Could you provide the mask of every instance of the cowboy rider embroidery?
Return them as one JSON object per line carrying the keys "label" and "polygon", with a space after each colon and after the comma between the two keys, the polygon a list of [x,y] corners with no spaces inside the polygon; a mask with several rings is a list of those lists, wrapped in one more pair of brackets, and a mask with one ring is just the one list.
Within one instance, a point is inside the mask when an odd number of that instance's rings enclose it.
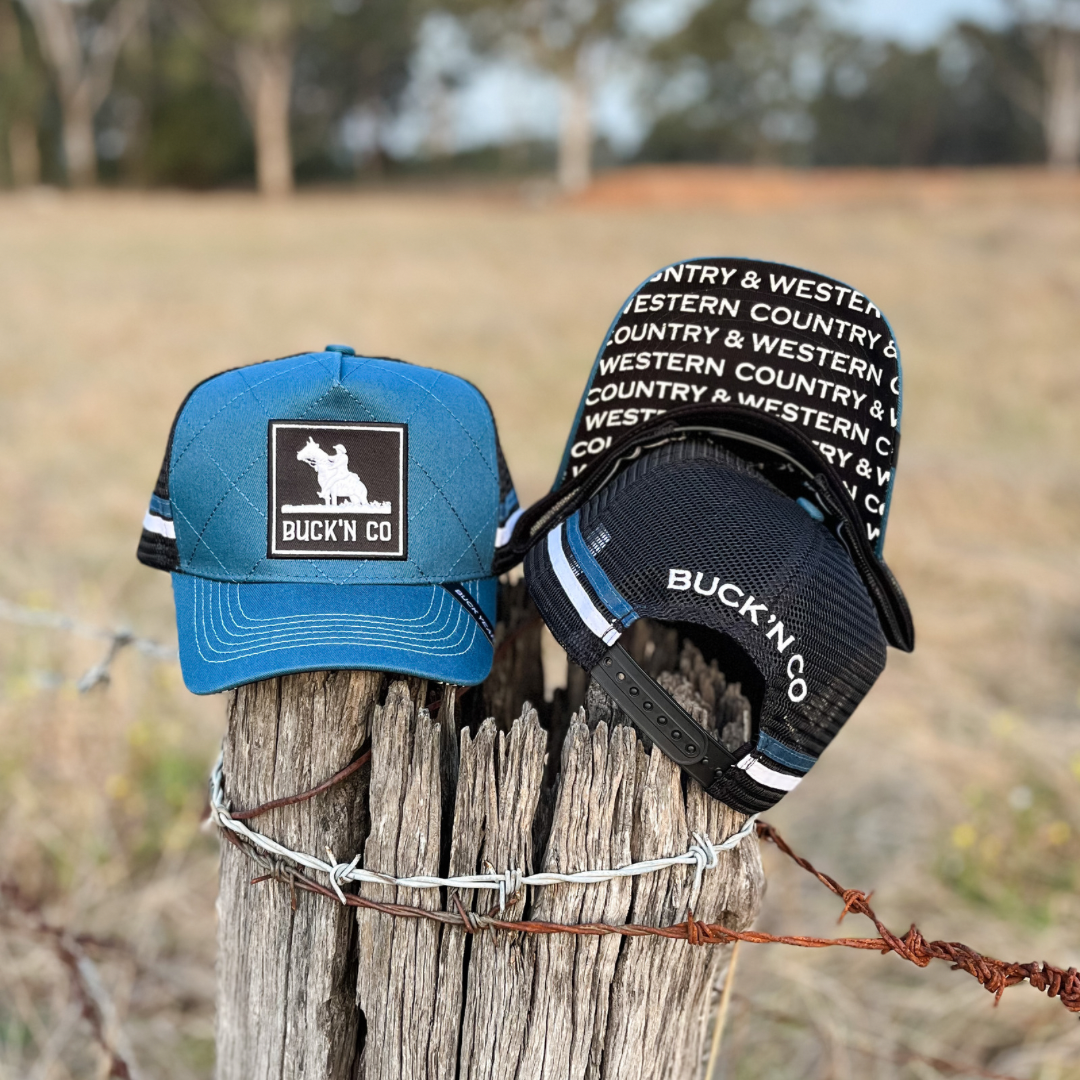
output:
{"label": "cowboy rider embroidery", "polygon": [[268,555],[277,558],[406,558],[407,425],[385,423],[288,421],[276,420],[269,424],[268,515]]}
{"label": "cowboy rider embroidery", "polygon": [[367,488],[358,475],[349,469],[349,457],[345,446],[339,443],[334,446],[335,454],[327,454],[310,435],[307,442],[296,455],[298,460],[307,464],[316,472],[319,487],[318,496],[322,504],[291,505],[287,504],[281,507],[282,513],[300,513],[324,510],[328,507],[356,513],[388,514],[392,511],[390,501],[369,502]]}

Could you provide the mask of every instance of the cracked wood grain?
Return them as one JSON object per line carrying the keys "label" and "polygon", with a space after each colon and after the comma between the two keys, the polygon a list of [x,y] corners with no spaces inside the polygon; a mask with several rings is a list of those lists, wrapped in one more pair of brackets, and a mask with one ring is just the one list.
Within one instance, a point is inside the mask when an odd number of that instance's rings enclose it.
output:
{"label": "cracked wood grain", "polygon": [[[216,1076],[221,1080],[274,1080],[350,1076],[357,1053],[355,926],[351,913],[335,905],[311,902],[315,897],[297,896],[295,911],[289,889],[275,882],[251,885],[256,869],[241,851],[223,843],[220,873],[217,979]],[[379,672],[306,672],[247,685],[230,694],[224,753],[226,794],[232,805],[241,810],[312,788],[348,764],[367,738],[371,715],[385,679]],[[277,809],[258,819],[258,827],[293,848],[322,853],[328,847],[339,853],[360,850],[366,826],[363,771],[318,799]]]}
{"label": "cracked wood grain", "polygon": [[[223,857],[218,1080],[301,1076],[334,1080],[624,1080],[700,1080],[716,995],[730,950],[669,940],[519,935],[502,931],[470,936],[465,930],[358,909],[355,913],[301,893],[292,912],[288,887],[275,883],[251,887],[241,857],[227,848]],[[383,705],[377,701],[388,680],[367,674],[323,673],[270,681],[239,690],[233,703],[225,766],[234,805],[247,806],[312,786],[348,761],[370,732],[372,765],[348,790],[269,814],[261,828],[295,847],[363,853],[364,866],[395,874],[462,874],[512,867],[566,872],[607,867],[685,851],[697,831],[719,840],[741,827],[743,817],[709,798],[658,751],[647,747],[611,700],[590,684],[584,707],[553,728],[566,734],[557,748],[528,701],[511,723],[492,717],[460,728],[450,691],[435,720],[422,706],[427,688],[416,680],[390,681]],[[681,867],[595,886],[567,885],[522,891],[506,907],[509,920],[670,924],[684,918],[694,878],[693,867]],[[744,698],[692,646],[663,641],[664,684],[700,723],[743,740],[749,711]],[[720,866],[705,875],[694,916],[742,930],[753,923],[765,889],[757,843],[751,839],[720,856]],[[420,906],[489,910],[498,900],[491,891],[442,892],[363,884],[362,896]]]}

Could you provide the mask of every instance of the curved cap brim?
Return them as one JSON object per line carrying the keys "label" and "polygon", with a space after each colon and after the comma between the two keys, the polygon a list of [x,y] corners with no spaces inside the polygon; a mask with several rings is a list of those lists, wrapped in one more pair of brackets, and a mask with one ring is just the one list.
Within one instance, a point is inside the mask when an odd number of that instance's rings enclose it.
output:
{"label": "curved cap brim", "polygon": [[[199,694],[214,693],[258,680],[309,670],[362,669],[386,671],[461,685],[475,685],[489,675],[494,647],[481,625],[443,584],[373,586],[369,585],[243,584],[213,581],[174,572],[173,578],[182,672],[187,689]],[[462,587],[494,626],[496,609],[496,578],[466,582]]]}
{"label": "curved cap brim", "polygon": [[849,492],[859,529],[881,558],[899,449],[902,390],[900,355],[892,329],[880,309],[863,294],[837,280],[809,270],[761,260],[710,257],[685,260],[658,271],[634,290],[612,323],[594,363],[566,448],[555,487],[560,488],[594,466],[606,452],[648,421],[688,406],[728,406],[769,419],[799,435],[818,462],[813,472],[826,472]]}

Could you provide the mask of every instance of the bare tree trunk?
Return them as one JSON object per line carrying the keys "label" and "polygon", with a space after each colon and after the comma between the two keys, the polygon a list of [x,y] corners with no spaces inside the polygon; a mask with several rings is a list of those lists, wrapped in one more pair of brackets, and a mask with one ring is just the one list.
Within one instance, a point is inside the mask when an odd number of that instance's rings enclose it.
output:
{"label": "bare tree trunk", "polygon": [[33,22],[44,57],[55,78],[62,114],[62,140],[69,184],[76,187],[92,186],[97,180],[97,162],[94,135],[94,117],[111,90],[116,63],[123,45],[144,14],[144,0],[117,0],[83,45],[75,19],[76,6],[66,0],[22,0]]}
{"label": "bare tree trunk", "polygon": [[428,121],[425,149],[429,157],[435,160],[445,160],[453,154],[455,148],[454,131],[454,120],[450,87],[445,77],[440,74],[431,77],[425,96],[426,109]]}
{"label": "bare tree trunk", "polygon": [[1062,26],[1052,30],[1046,46],[1046,82],[1044,112],[1044,127],[1049,165],[1054,168],[1075,169],[1080,163],[1080,31]]}
{"label": "bare tree trunk", "polygon": [[[556,1080],[688,1080],[702,1077],[709,1026],[730,950],[669,940],[467,932],[463,929],[359,908],[355,915],[321,897],[298,891],[292,910],[288,887],[278,882],[249,885],[254,870],[239,851],[226,844],[222,864],[219,943],[218,1080],[264,1080],[302,1076],[347,1080]],[[260,818],[254,827],[294,848],[346,858],[362,850],[364,867],[400,877],[417,874],[468,875],[494,868],[574,872],[685,852],[695,832],[719,841],[742,826],[743,816],[710,799],[657,750],[648,751],[617,707],[593,684],[583,708],[544,727],[527,701],[514,721],[489,718],[466,727],[450,696],[434,718],[423,705],[428,688],[415,680],[391,682],[383,706],[374,705],[384,677],[340,672],[295,676],[242,688],[233,698],[225,758],[228,795],[237,809],[315,785],[347,762],[370,730],[372,754],[369,778]],[[669,925],[684,918],[695,875],[691,866],[602,884],[523,889],[508,900],[505,919]],[[741,741],[748,715],[746,700],[690,644],[641,624],[627,644],[669,688],[700,722]],[[757,915],[764,886],[757,841],[750,837],[705,873],[694,917],[743,930]],[[502,619],[519,630],[497,664],[492,685],[501,701],[510,702],[509,671],[535,683],[538,645],[530,616],[511,606]],[[363,884],[362,897],[417,907],[456,910],[455,898],[443,891]],[[496,893],[469,889],[455,897],[467,911],[488,911]]]}
{"label": "bare tree trunk", "polygon": [[7,104],[7,153],[11,182],[15,188],[36,185],[40,178],[40,155],[37,140],[37,130],[32,118],[37,98],[34,75],[31,71],[26,57],[19,24],[12,0],[0,0],[0,82]]}
{"label": "bare tree trunk", "polygon": [[577,52],[572,70],[563,80],[558,148],[558,182],[563,191],[570,193],[584,189],[591,181],[592,132],[591,115],[591,89],[588,65],[588,51],[584,47]]}
{"label": "bare tree trunk", "polygon": [[30,121],[19,119],[11,122],[8,133],[8,150],[12,181],[15,187],[29,187],[37,185],[40,181],[41,171],[41,161],[36,126]]}
{"label": "bare tree trunk", "polygon": [[291,15],[287,3],[263,1],[259,8],[256,31],[250,39],[239,43],[236,52],[237,65],[246,106],[254,134],[258,188],[264,196],[279,197],[292,193],[294,184],[291,139],[289,122],[294,56]]}
{"label": "bare tree trunk", "polygon": [[97,163],[94,128],[94,109],[90,100],[86,83],[80,80],[71,92],[62,97],[62,141],[69,185],[78,188],[93,187],[97,181]]}

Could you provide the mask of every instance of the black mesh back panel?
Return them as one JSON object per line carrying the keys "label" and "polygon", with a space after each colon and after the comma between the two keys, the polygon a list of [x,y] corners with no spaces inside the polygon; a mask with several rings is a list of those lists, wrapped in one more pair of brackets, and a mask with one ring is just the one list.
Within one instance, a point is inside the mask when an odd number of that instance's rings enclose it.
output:
{"label": "black mesh back panel", "polygon": [[[736,641],[757,666],[767,684],[754,743],[736,753],[743,765],[729,770],[710,793],[746,813],[763,809],[779,800],[785,788],[758,783],[745,766],[758,762],[757,774],[797,777],[819,756],[873,684],[885,665],[886,644],[874,606],[845,549],[825,527],[728,451],[706,442],[674,441],[652,451],[630,465],[580,509],[580,535],[616,590],[634,611],[619,620],[574,556],[564,530],[560,530],[565,561],[594,606],[614,624],[614,634],[639,617],[707,626]],[[550,629],[574,661],[591,671],[608,646],[584,621],[555,572],[545,538],[528,552],[525,567],[527,585]]]}

